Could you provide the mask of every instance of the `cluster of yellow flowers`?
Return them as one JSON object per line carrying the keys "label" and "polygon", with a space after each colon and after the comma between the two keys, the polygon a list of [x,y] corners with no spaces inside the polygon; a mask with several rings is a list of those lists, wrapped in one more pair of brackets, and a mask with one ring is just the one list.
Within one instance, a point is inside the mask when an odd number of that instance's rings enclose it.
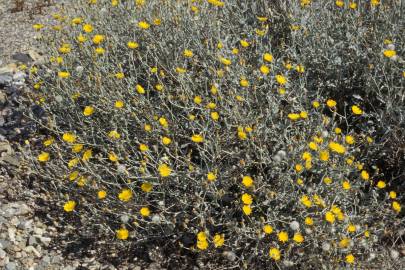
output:
{"label": "cluster of yellow flowers", "polygon": [[[358,201],[367,188],[384,194],[379,197],[381,204],[388,206],[378,214],[387,219],[395,219],[401,208],[397,193],[376,169],[361,156],[374,142],[368,130],[357,132],[345,123],[349,118],[359,122],[367,122],[367,109],[359,103],[343,104],[334,99],[318,96],[313,102],[303,90],[308,70],[298,57],[285,57],[263,40],[270,26],[271,18],[257,14],[252,26],[239,33],[237,24],[210,25],[211,34],[207,37],[204,25],[195,21],[230,16],[232,2],[219,0],[191,1],[187,4],[169,4],[165,1],[91,1],[85,4],[86,12],[72,17],[54,16],[57,25],[64,29],[51,32],[56,38],[48,66],[54,73],[33,72],[33,86],[37,102],[53,114],[48,128],[52,131],[35,156],[42,174],[61,179],[58,183],[66,193],[63,209],[71,214],[84,212],[80,205],[95,205],[93,213],[129,217],[119,228],[114,228],[116,239],[125,240],[139,237],[138,230],[155,226],[163,220],[170,224],[181,212],[187,216],[180,226],[195,236],[195,249],[203,252],[218,249],[240,249],[243,242],[258,241],[268,255],[271,263],[286,258],[302,260],[291,252],[291,247],[299,247],[302,252],[311,253],[314,245],[323,245],[337,254],[342,254],[341,261],[351,264],[357,263],[356,242],[361,239],[367,241],[371,233],[381,230],[370,218],[367,203]],[[296,3],[302,10],[314,4],[309,0],[301,0]],[[385,57],[392,58],[397,54],[390,46],[382,52]],[[97,13],[101,8],[115,15],[108,19]],[[221,223],[221,231],[213,233],[207,228]],[[334,1],[338,8],[344,8],[347,1]],[[357,9],[356,2],[349,2],[349,9]],[[39,32],[47,26],[33,25]],[[301,28],[296,25],[290,25],[292,32]],[[377,7],[380,1],[371,1],[372,6]],[[115,16],[124,16],[115,22]],[[177,43],[173,45],[172,34]]]}

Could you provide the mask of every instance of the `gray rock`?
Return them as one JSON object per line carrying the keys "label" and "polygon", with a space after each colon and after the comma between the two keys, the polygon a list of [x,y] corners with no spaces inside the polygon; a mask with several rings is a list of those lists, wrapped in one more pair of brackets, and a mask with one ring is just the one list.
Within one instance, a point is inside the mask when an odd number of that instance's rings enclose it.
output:
{"label": "gray rock", "polygon": [[15,156],[7,155],[5,155],[1,157],[0,161],[2,161],[7,164],[17,167],[21,164],[20,163],[19,159]]}
{"label": "gray rock", "polygon": [[17,264],[14,262],[10,262],[6,264],[5,269],[8,270],[16,270],[17,268]]}
{"label": "gray rock", "polygon": [[51,240],[51,238],[47,237],[40,237],[40,241],[46,246],[48,246],[50,244]]}
{"label": "gray rock", "polygon": [[7,253],[2,249],[0,249],[0,259],[4,259],[6,257]]}
{"label": "gray rock", "polygon": [[0,86],[4,86],[9,85],[12,81],[13,78],[11,74],[9,73],[3,73],[5,74],[0,74]]}
{"label": "gray rock", "polygon": [[32,57],[31,59],[30,55],[23,53],[17,53],[13,55],[12,54],[12,59],[18,62],[22,63],[27,64],[31,62],[32,62]]}
{"label": "gray rock", "polygon": [[30,236],[28,241],[28,245],[33,246],[37,244],[37,242],[36,237],[32,236]]}
{"label": "gray rock", "polygon": [[13,76],[13,80],[16,81],[24,81],[26,77],[26,74],[23,72],[20,71],[16,73]]}

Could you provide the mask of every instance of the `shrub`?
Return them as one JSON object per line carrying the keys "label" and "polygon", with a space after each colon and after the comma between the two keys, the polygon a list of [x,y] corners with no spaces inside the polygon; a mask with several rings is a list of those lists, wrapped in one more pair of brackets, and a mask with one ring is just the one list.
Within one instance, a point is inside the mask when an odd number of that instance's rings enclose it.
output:
{"label": "shrub", "polygon": [[[388,142],[376,136],[377,117],[394,110],[403,116],[403,78],[399,56],[392,43],[401,36],[395,27],[383,46],[388,17],[396,9],[373,1],[355,7],[343,1],[237,1],[94,1],[83,1],[65,14],[56,14],[54,24],[34,27],[42,33],[41,40],[51,57],[45,66],[32,69],[33,97],[48,113],[48,122],[41,124],[48,130],[42,146],[33,148],[29,157],[46,187],[64,213],[63,222],[74,221],[84,236],[108,240],[111,246],[120,250],[163,245],[167,256],[188,254],[193,265],[198,261],[210,268],[225,267],[274,267],[278,265],[302,267],[391,266],[396,262],[388,258],[388,242],[394,246],[401,234],[397,229],[402,215],[397,186],[374,162],[375,154]],[[372,106],[381,97],[388,97],[395,107],[383,105],[374,110]]]}

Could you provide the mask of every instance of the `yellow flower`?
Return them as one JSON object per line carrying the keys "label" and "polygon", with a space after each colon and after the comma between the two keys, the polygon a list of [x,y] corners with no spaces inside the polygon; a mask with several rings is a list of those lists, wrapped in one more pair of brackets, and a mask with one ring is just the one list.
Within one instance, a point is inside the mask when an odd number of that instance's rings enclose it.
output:
{"label": "yellow flower", "polygon": [[295,165],[295,169],[297,172],[301,172],[303,170],[303,166],[301,164],[297,164]]}
{"label": "yellow flower", "polygon": [[334,142],[330,142],[329,144],[329,148],[330,148],[332,152],[335,152],[339,154],[344,154],[346,152],[346,148],[342,145],[338,143]]}
{"label": "yellow flower", "polygon": [[73,18],[71,22],[72,24],[76,25],[81,24],[83,20],[81,19],[83,18],[77,17],[75,18]]}
{"label": "yellow flower", "polygon": [[94,44],[95,44],[97,45],[101,43],[105,40],[105,36],[103,35],[95,35],[92,40]]}
{"label": "yellow flower", "polygon": [[82,161],[87,162],[92,156],[92,149],[90,149],[86,150],[83,154],[82,159]]}
{"label": "yellow flower", "polygon": [[135,0],[136,5],[139,6],[143,6],[145,4],[145,0]]}
{"label": "yellow flower", "polygon": [[224,244],[225,238],[224,239],[224,234],[216,234],[215,236],[214,234],[213,241],[215,247],[220,247]]}
{"label": "yellow flower", "polygon": [[396,51],[394,50],[384,50],[383,53],[385,57],[390,58],[395,56],[396,55]]}
{"label": "yellow flower", "polygon": [[353,2],[350,2],[349,7],[352,9],[356,9],[357,7],[357,3]]}
{"label": "yellow flower", "polygon": [[351,108],[352,112],[356,115],[362,115],[363,113],[362,109],[356,105],[353,105]]}
{"label": "yellow flower", "polygon": [[102,200],[102,199],[106,198],[107,194],[108,193],[104,190],[100,190],[100,192],[99,190],[97,194],[98,198],[98,199]]}
{"label": "yellow flower", "polygon": [[80,34],[77,38],[77,41],[80,43],[85,43],[83,42],[87,41],[87,37],[83,36],[85,35]]}
{"label": "yellow flower", "polygon": [[76,202],[71,200],[70,200],[65,203],[63,209],[64,207],[64,211],[69,212],[75,211],[74,210],[76,206]]}
{"label": "yellow flower", "polygon": [[299,114],[302,119],[307,119],[308,117],[308,113],[305,111],[301,111],[300,114]]}
{"label": "yellow flower", "polygon": [[322,161],[328,161],[329,159],[329,152],[326,150],[324,150],[320,152],[319,155],[319,159]]}
{"label": "yellow flower", "polygon": [[244,78],[243,77],[240,81],[240,86],[243,87],[248,87],[249,85],[249,81]]}
{"label": "yellow flower", "polygon": [[147,193],[152,191],[153,187],[154,186],[150,183],[146,182],[144,183],[142,183],[141,187],[142,191]]}
{"label": "yellow flower", "polygon": [[284,231],[282,231],[278,233],[278,240],[283,243],[287,242],[289,238],[288,233]]}
{"label": "yellow flower", "polygon": [[108,133],[108,137],[112,139],[118,139],[122,136],[115,130],[113,130]]}
{"label": "yellow flower", "polygon": [[342,184],[342,188],[345,190],[350,190],[351,186],[350,182],[348,181],[344,181]]}
{"label": "yellow flower", "polygon": [[155,18],[153,21],[154,25],[158,25],[157,26],[161,24],[161,20],[159,18]]}
{"label": "yellow flower", "polygon": [[391,199],[395,199],[397,196],[396,192],[395,191],[391,191],[389,192],[389,196]]}
{"label": "yellow flower", "polygon": [[164,127],[165,128],[167,128],[169,124],[168,125],[168,121],[163,117],[160,117],[158,120],[160,125]]}
{"label": "yellow flower", "polygon": [[53,144],[54,140],[54,139],[55,138],[51,137],[47,139],[43,142],[43,145],[47,147]]}
{"label": "yellow flower", "polygon": [[246,205],[251,205],[253,202],[252,196],[250,194],[244,193],[241,197],[242,202]]}
{"label": "yellow flower", "polygon": [[394,201],[393,200],[392,205],[393,210],[397,212],[398,214],[401,210],[401,206],[400,203],[396,202],[398,201]]}
{"label": "yellow flower", "polygon": [[303,242],[304,240],[304,238],[302,234],[298,232],[299,233],[295,233],[293,237],[293,240],[297,243],[299,244]]}
{"label": "yellow flower", "polygon": [[347,231],[351,233],[356,232],[356,226],[353,224],[349,224],[347,228]]}
{"label": "yellow flower", "polygon": [[242,184],[246,187],[248,187],[246,188],[252,187],[253,184],[253,180],[251,176],[243,176],[242,180]]}
{"label": "yellow flower", "polygon": [[352,254],[348,254],[345,258],[345,261],[350,264],[353,264],[355,262],[355,258]]}
{"label": "yellow flower", "polygon": [[211,114],[210,114],[212,119],[215,121],[217,121],[219,118],[219,113],[217,112],[211,112]]}
{"label": "yellow flower", "polygon": [[335,216],[332,212],[328,211],[325,213],[325,220],[332,224],[335,222]]}
{"label": "yellow flower", "polygon": [[58,77],[64,79],[64,78],[68,78],[70,75],[70,73],[65,71],[61,71],[59,72],[58,73]]}
{"label": "yellow flower", "polygon": [[300,201],[304,206],[308,207],[308,208],[312,206],[312,203],[310,199],[307,195],[303,195],[300,200]]}
{"label": "yellow flower", "polygon": [[300,114],[294,113],[290,113],[289,115],[288,113],[288,118],[294,121],[299,119],[300,118]]}
{"label": "yellow flower", "polygon": [[145,90],[141,85],[137,84],[136,87],[136,91],[140,94],[145,94]]}
{"label": "yellow flower", "polygon": [[145,152],[149,150],[149,147],[145,144],[141,144],[139,145],[139,149],[141,152]]}
{"label": "yellow flower", "polygon": [[386,187],[386,183],[385,182],[380,180],[379,182],[378,180],[377,187],[380,189],[382,189]]}
{"label": "yellow flower", "polygon": [[340,240],[339,243],[339,247],[342,248],[346,248],[350,245],[350,241],[351,242],[349,238],[344,238]]}
{"label": "yellow flower", "polygon": [[248,45],[250,45],[248,41],[244,40],[241,40],[240,42],[241,46],[245,48],[248,47],[250,46]]}
{"label": "yellow flower", "polygon": [[140,210],[140,214],[144,217],[148,217],[150,215],[150,211],[148,207],[142,207]]}
{"label": "yellow flower", "polygon": [[83,115],[85,116],[89,116],[93,114],[94,110],[95,109],[91,106],[86,106],[83,111]]}
{"label": "yellow flower", "polygon": [[68,167],[71,168],[75,167],[79,162],[79,159],[77,158],[73,158],[75,159],[71,159],[68,163]]}
{"label": "yellow flower", "polygon": [[108,156],[109,160],[113,162],[117,162],[118,160],[118,156],[113,152],[109,153]]}
{"label": "yellow flower", "polygon": [[244,214],[248,216],[252,213],[252,209],[250,205],[244,205],[242,208]]}
{"label": "yellow flower", "polygon": [[198,240],[197,243],[197,248],[201,250],[204,250],[208,248],[208,244],[207,240]]}
{"label": "yellow flower", "polygon": [[42,153],[38,155],[37,160],[41,162],[47,162],[50,158],[50,157],[49,153],[45,152],[40,152]]}
{"label": "yellow flower", "polygon": [[127,229],[123,228],[122,228],[116,231],[116,237],[121,240],[125,240],[127,239],[129,235],[129,231]]}
{"label": "yellow flower", "polygon": [[207,179],[210,181],[215,181],[217,177],[215,173],[211,172],[210,171],[207,175]]}
{"label": "yellow flower", "polygon": [[324,183],[328,185],[332,183],[332,179],[329,177],[325,177],[323,180]]}
{"label": "yellow flower", "polygon": [[125,75],[123,72],[119,72],[114,75],[117,79],[122,79],[126,76]]}
{"label": "yellow flower", "polygon": [[272,54],[269,53],[265,53],[263,56],[263,60],[267,62],[272,62],[273,61],[273,57]]}
{"label": "yellow flower", "polygon": [[119,4],[119,0],[111,0],[111,3],[113,7],[115,7]]}
{"label": "yellow flower", "polygon": [[264,65],[263,64],[260,68],[261,73],[265,75],[269,74],[270,72],[270,68],[268,66]]}
{"label": "yellow flower", "polygon": [[332,108],[336,106],[337,105],[336,101],[332,99],[328,99],[326,103],[328,107]]}
{"label": "yellow flower", "polygon": [[83,25],[83,31],[87,33],[91,33],[93,30],[93,26],[90,24],[87,24]]}
{"label": "yellow flower", "polygon": [[223,7],[224,5],[224,3],[218,0],[207,0],[207,2],[215,6],[219,7]]}
{"label": "yellow flower", "polygon": [[232,54],[237,55],[239,53],[239,49],[237,48],[233,48],[232,50]]}
{"label": "yellow flower", "polygon": [[380,0],[371,0],[371,5],[374,7],[379,5],[380,4]]}
{"label": "yellow flower", "polygon": [[351,145],[355,143],[354,137],[350,135],[346,135],[348,136],[345,136],[345,141],[346,143]]}
{"label": "yellow flower", "polygon": [[312,105],[314,108],[318,108],[320,105],[321,104],[317,101],[313,101],[312,104]]}
{"label": "yellow flower", "polygon": [[295,68],[298,73],[304,73],[305,71],[305,69],[303,65],[297,65],[296,68]]}
{"label": "yellow flower", "polygon": [[211,102],[207,104],[207,108],[211,109],[215,109],[216,108],[216,104],[212,102]]}
{"label": "yellow flower", "polygon": [[162,143],[165,145],[169,145],[170,144],[172,140],[168,137],[164,136],[163,138],[162,136]]}
{"label": "yellow flower", "polygon": [[310,217],[306,217],[305,220],[305,224],[309,226],[312,226],[313,224],[313,219]]}
{"label": "yellow flower", "polygon": [[317,151],[318,149],[318,147],[316,143],[314,142],[310,142],[308,145],[311,150]]}
{"label": "yellow flower", "polygon": [[152,126],[150,124],[146,124],[144,125],[144,129],[146,132],[150,132],[152,130]]}
{"label": "yellow flower", "polygon": [[162,91],[163,89],[163,85],[159,84],[157,84],[156,83],[155,88],[157,91]]}
{"label": "yellow flower", "polygon": [[204,139],[202,135],[194,134],[193,136],[192,134],[191,140],[196,143],[200,143],[204,142]]}
{"label": "yellow flower", "polygon": [[132,197],[133,195],[131,190],[127,188],[123,188],[125,189],[122,189],[120,193],[118,195],[119,200],[124,201],[122,202],[126,202],[129,201]]}
{"label": "yellow flower", "polygon": [[129,41],[128,43],[127,41],[127,47],[130,49],[135,49],[139,47],[139,44],[137,42],[133,41]]}
{"label": "yellow flower", "polygon": [[138,27],[142,29],[146,29],[145,30],[150,28],[150,24],[145,21],[141,21],[138,23]]}
{"label": "yellow flower", "polygon": [[282,75],[279,74],[275,76],[277,82],[281,85],[285,85],[287,82],[287,78]]}
{"label": "yellow flower", "polygon": [[158,170],[161,177],[166,177],[170,176],[170,175],[172,171],[172,169],[166,164],[161,164],[160,166],[159,164]]}
{"label": "yellow flower", "polygon": [[263,228],[263,232],[266,234],[271,234],[273,231],[273,227],[270,225],[264,225]]}
{"label": "yellow flower", "polygon": [[186,72],[187,70],[184,68],[180,67],[176,67],[175,71],[180,74],[182,74]]}
{"label": "yellow flower", "polygon": [[79,176],[79,172],[77,171],[73,171],[73,172],[69,174],[69,179],[70,181],[74,181]]}
{"label": "yellow flower", "polygon": [[95,49],[95,53],[98,55],[101,55],[105,53],[105,49],[100,47],[99,47]]}
{"label": "yellow flower", "polygon": [[64,133],[62,137],[62,139],[66,142],[70,143],[74,143],[76,141],[76,137],[73,133],[69,132],[65,133]]}
{"label": "yellow flower", "polygon": [[228,66],[232,64],[231,60],[223,57],[221,57],[220,60],[222,64]]}
{"label": "yellow flower", "polygon": [[344,6],[344,1],[342,0],[336,0],[335,4],[337,5],[335,6],[342,7]]}
{"label": "yellow flower", "polygon": [[43,24],[35,24],[34,23],[33,28],[38,31],[42,29],[44,26]]}
{"label": "yellow flower", "polygon": [[271,248],[269,251],[269,255],[272,259],[276,261],[280,260],[281,256],[280,251],[278,248]]}
{"label": "yellow flower", "polygon": [[123,108],[124,104],[124,102],[120,100],[117,101],[116,100],[114,106],[117,108]]}
{"label": "yellow flower", "polygon": [[185,49],[183,52],[183,56],[189,58],[193,56],[193,52],[191,50]]}

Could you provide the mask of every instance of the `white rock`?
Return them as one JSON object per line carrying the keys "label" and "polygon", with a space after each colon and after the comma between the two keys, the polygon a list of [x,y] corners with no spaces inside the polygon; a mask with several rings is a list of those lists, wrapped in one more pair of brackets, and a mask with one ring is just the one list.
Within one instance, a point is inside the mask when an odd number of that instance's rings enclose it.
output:
{"label": "white rock", "polygon": [[397,260],[399,256],[399,252],[393,249],[391,250],[390,251],[390,255],[393,260]]}
{"label": "white rock", "polygon": [[323,244],[322,242],[322,250],[325,251],[329,251],[331,247],[331,246],[328,242],[324,242]]}
{"label": "white rock", "polygon": [[290,224],[290,228],[295,231],[299,230],[300,226],[298,222],[296,221],[292,221]]}

